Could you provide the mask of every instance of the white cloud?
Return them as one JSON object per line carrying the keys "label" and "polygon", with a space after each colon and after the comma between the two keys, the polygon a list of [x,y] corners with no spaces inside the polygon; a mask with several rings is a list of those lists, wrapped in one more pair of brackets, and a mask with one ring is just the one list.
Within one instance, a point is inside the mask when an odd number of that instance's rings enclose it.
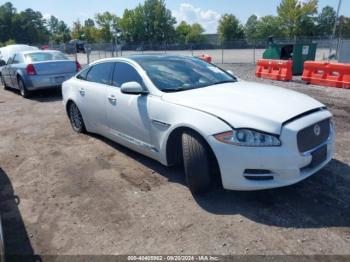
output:
{"label": "white cloud", "polygon": [[204,10],[199,7],[196,7],[188,3],[182,3],[179,8],[178,10],[171,11],[176,18],[178,23],[182,22],[180,21],[185,21],[190,24],[197,23],[201,24],[207,33],[216,33],[217,29],[218,21],[220,18],[220,14],[217,12],[213,10]]}

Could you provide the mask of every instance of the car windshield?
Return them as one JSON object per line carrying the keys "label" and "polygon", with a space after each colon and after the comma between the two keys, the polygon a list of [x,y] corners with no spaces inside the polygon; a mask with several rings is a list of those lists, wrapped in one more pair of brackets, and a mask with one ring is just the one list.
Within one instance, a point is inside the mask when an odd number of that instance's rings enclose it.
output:
{"label": "car windshield", "polygon": [[33,53],[25,54],[25,59],[29,62],[39,62],[57,60],[68,60],[68,59],[63,53],[57,52],[37,52]]}
{"label": "car windshield", "polygon": [[164,92],[175,92],[199,88],[217,84],[237,81],[235,77],[227,73],[221,69],[211,64],[194,57],[176,57],[168,56],[161,57],[145,56],[141,56],[137,58],[134,58],[146,72],[156,87]]}

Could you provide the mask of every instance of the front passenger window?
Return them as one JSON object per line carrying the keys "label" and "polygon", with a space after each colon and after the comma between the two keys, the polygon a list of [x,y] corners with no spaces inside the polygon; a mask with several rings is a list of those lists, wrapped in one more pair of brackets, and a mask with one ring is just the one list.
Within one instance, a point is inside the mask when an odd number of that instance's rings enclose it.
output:
{"label": "front passenger window", "polygon": [[14,58],[10,57],[7,62],[7,66],[8,65],[12,64],[13,59]]}
{"label": "front passenger window", "polygon": [[119,87],[123,84],[127,82],[136,82],[140,84],[142,86],[144,86],[143,82],[141,77],[134,67],[126,63],[121,62],[117,62],[115,68],[113,78],[113,86]]}
{"label": "front passenger window", "polygon": [[20,63],[20,59],[18,54],[16,54],[13,59],[12,64],[16,64]]}
{"label": "front passenger window", "polygon": [[100,63],[92,66],[87,75],[86,80],[92,82],[104,84],[110,84],[110,78],[114,63],[110,62],[106,62],[104,63]]}

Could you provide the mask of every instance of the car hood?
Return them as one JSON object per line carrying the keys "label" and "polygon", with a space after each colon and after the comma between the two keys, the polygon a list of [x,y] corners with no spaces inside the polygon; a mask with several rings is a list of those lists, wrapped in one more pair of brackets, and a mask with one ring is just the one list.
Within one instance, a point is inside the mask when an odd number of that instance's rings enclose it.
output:
{"label": "car hood", "polygon": [[325,106],[309,96],[283,88],[250,82],[238,81],[239,82],[214,85],[209,87],[173,93],[167,93],[163,95],[162,99],[168,102],[184,106],[205,112],[216,116],[222,119],[235,128],[251,128],[275,134],[280,134],[283,123],[292,118],[303,113],[318,108]]}

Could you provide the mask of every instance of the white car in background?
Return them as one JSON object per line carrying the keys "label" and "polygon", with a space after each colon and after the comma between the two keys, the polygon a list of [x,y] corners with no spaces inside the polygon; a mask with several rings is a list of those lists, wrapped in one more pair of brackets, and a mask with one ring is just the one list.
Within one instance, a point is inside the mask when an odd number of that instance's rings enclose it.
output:
{"label": "white car in background", "polygon": [[32,51],[39,50],[37,47],[33,46],[18,44],[14,44],[16,45],[9,45],[5,47],[0,48],[0,60],[6,61],[16,53],[22,52],[25,51]]}
{"label": "white car in background", "polygon": [[97,61],[63,84],[62,90],[64,103],[73,128],[77,133],[86,131],[100,134],[158,161],[167,166],[183,162],[188,186],[193,193],[207,191],[212,184],[214,172],[212,167],[218,167],[223,188],[233,190],[258,190],[291,185],[311,176],[323,167],[332,159],[334,140],[334,128],[331,114],[324,105],[309,96],[278,87],[242,81],[212,64],[193,57],[141,55],[124,58],[114,58]]}
{"label": "white car in background", "polygon": [[37,47],[33,46],[18,44],[14,44],[16,45],[9,45],[5,47],[0,48],[0,80],[2,83],[3,84],[1,76],[2,76],[2,69],[7,63],[10,58],[14,56],[14,54],[24,51],[32,51],[39,50]]}

